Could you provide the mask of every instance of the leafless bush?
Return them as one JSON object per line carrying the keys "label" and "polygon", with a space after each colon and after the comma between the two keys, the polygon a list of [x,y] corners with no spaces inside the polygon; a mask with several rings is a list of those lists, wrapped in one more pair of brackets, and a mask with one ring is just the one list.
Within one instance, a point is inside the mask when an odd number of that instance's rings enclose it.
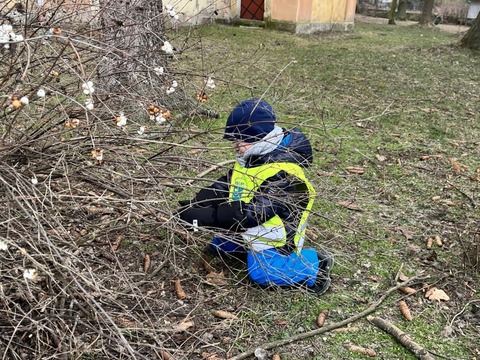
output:
{"label": "leafless bush", "polygon": [[[162,295],[162,286],[152,283],[152,276],[167,265],[160,260],[166,255],[175,230],[171,223],[164,182],[173,180],[171,174],[183,164],[170,151],[177,140],[190,137],[185,118],[202,110],[195,99],[189,99],[181,89],[182,77],[169,71],[168,60],[176,56],[163,35],[163,18],[161,12],[154,22],[142,21],[142,16],[152,17],[150,12],[133,14],[121,8],[84,7],[70,9],[62,2],[49,2],[44,8],[1,5],[0,91],[2,111],[0,115],[0,194],[3,210],[0,214],[0,327],[0,354],[9,359],[82,358],[162,358],[166,342],[186,321],[168,325],[163,315],[181,305]],[[158,238],[160,230],[164,242],[150,268],[146,266],[143,252],[139,251],[137,261],[125,267],[119,260],[121,254],[116,251],[123,240],[145,241]]]}

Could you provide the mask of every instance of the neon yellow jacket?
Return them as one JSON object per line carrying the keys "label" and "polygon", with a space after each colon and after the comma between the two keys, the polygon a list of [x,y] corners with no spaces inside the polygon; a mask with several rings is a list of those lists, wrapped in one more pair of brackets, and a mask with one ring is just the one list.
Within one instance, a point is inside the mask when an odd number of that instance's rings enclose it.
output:
{"label": "neon yellow jacket", "polygon": [[[299,252],[303,246],[307,219],[312,208],[315,196],[315,190],[306,177],[302,168],[297,164],[286,162],[275,162],[253,167],[244,167],[236,163],[232,173],[229,191],[229,202],[240,201],[248,205],[266,180],[274,177],[280,172],[284,171],[289,179],[294,179],[295,187],[301,191],[287,191],[270,194],[274,197],[289,197],[289,194],[294,194],[287,200],[289,209],[273,216],[266,221],[256,226],[248,228],[241,233],[242,237],[254,251],[261,251],[272,247],[289,249]],[[298,215],[292,217],[292,209]],[[282,203],[287,199],[276,199]],[[293,235],[291,229],[293,224],[294,228]]]}

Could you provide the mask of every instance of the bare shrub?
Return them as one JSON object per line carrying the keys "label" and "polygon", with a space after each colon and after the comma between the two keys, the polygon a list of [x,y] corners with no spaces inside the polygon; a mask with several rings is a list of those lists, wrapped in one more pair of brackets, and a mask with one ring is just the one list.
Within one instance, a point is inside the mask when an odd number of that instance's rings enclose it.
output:
{"label": "bare shrub", "polygon": [[[189,99],[181,88],[185,81],[169,69],[168,61],[176,56],[175,49],[165,47],[161,1],[155,10],[160,12],[153,21],[151,11],[134,15],[126,8],[98,7],[79,5],[71,10],[66,3],[51,1],[43,7],[1,6],[0,90],[2,111],[0,115],[0,194],[3,210],[0,214],[0,325],[2,329],[0,344],[6,358],[120,358],[124,355],[141,359],[163,358],[164,344],[184,323],[166,325],[165,314],[180,305],[162,293],[163,285],[152,283],[151,278],[166,266],[161,260],[167,252],[175,230],[163,181],[172,181],[172,176],[182,164],[171,151],[180,134],[189,139],[188,121],[184,130],[182,120],[202,109],[194,98]],[[141,243],[158,238],[160,232],[162,241],[150,269],[144,268],[145,252],[134,246],[129,251],[137,260],[126,265],[120,262],[122,241]],[[200,86],[204,83],[204,76],[198,76]]]}

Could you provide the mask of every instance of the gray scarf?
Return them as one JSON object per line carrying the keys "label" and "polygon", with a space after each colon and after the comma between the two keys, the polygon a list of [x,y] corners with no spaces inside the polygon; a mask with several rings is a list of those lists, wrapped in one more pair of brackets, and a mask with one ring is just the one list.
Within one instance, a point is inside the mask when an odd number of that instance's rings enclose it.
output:
{"label": "gray scarf", "polygon": [[283,130],[280,126],[275,125],[273,130],[269,133],[261,140],[257,142],[248,150],[242,155],[237,155],[237,161],[241,166],[245,166],[251,156],[256,156],[268,154],[277,148],[283,139]]}

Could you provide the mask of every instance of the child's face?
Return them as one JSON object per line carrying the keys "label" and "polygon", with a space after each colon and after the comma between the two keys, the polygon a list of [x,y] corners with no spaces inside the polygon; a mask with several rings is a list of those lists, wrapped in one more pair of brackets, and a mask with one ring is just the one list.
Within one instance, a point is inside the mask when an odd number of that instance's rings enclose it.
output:
{"label": "child's face", "polygon": [[253,145],[254,144],[240,141],[233,141],[232,144],[232,146],[238,155],[242,155],[252,147]]}

